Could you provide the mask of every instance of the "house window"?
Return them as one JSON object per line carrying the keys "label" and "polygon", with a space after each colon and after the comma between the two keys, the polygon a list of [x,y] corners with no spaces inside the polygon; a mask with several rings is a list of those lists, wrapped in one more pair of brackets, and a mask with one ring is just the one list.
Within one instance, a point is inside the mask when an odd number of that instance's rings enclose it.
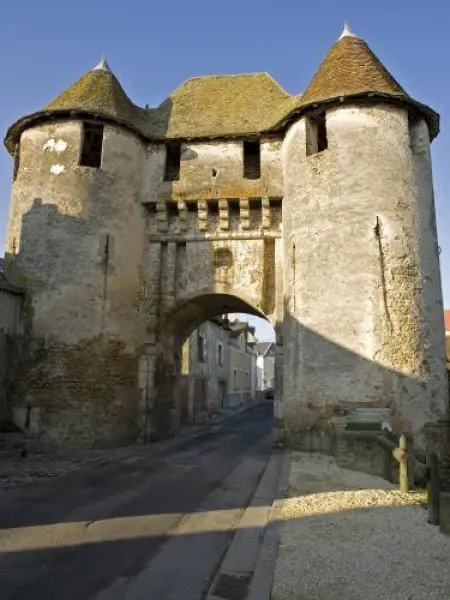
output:
{"label": "house window", "polygon": [[307,156],[321,152],[328,148],[326,121],[326,115],[324,111],[323,113],[312,116],[306,118],[306,152]]}
{"label": "house window", "polygon": [[249,378],[249,373],[250,372],[246,371],[245,376],[246,388],[248,388]]}
{"label": "house window", "polygon": [[237,378],[237,368],[233,369],[233,385],[234,391],[238,391]]}
{"label": "house window", "polygon": [[205,339],[203,335],[198,335],[198,361],[201,362],[205,362]]}
{"label": "house window", "polygon": [[164,181],[178,181],[180,178],[181,149],[181,144],[178,142],[171,142],[166,144],[166,157],[164,177]]}
{"label": "house window", "polygon": [[244,178],[249,179],[259,179],[261,175],[260,147],[260,141],[244,141],[243,150],[244,148]]}
{"label": "house window", "polygon": [[218,364],[219,366],[223,366],[223,347],[222,343],[218,343]]}
{"label": "house window", "polygon": [[95,168],[100,168],[102,156],[104,127],[103,124],[98,124],[83,122],[82,139],[82,144],[79,162],[80,166],[85,166]]}

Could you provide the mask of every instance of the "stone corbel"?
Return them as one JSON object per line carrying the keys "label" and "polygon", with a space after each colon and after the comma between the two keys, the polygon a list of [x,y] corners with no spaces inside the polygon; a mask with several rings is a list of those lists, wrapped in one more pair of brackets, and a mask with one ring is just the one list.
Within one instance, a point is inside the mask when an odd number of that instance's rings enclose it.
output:
{"label": "stone corbel", "polygon": [[262,201],[262,226],[264,230],[270,229],[271,225],[270,204],[269,198],[263,198]]}
{"label": "stone corbel", "polygon": [[157,215],[157,231],[163,233],[168,232],[168,217],[167,206],[164,201],[158,201],[156,205]]}
{"label": "stone corbel", "polygon": [[249,200],[247,199],[242,199],[244,200],[240,200],[240,219],[241,229],[244,230],[249,230],[250,228],[250,213]]}
{"label": "stone corbel", "polygon": [[229,229],[229,212],[228,201],[223,199],[219,201],[219,230],[225,231]]}
{"label": "stone corbel", "polygon": [[208,217],[207,202],[205,201],[198,201],[198,227],[199,231],[201,231],[206,232],[208,228]]}

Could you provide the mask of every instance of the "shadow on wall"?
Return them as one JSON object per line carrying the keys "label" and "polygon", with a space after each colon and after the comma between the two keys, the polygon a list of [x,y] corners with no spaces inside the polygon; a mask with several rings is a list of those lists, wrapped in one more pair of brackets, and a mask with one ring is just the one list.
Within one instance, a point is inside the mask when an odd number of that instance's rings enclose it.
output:
{"label": "shadow on wall", "polygon": [[[20,165],[13,188],[7,259],[7,270],[26,288],[25,329],[29,341],[27,355],[19,364],[20,376],[10,383],[8,395],[16,408],[31,404],[32,420],[42,435],[43,447],[72,443],[82,446],[117,446],[135,441],[139,432],[139,415],[138,362],[140,346],[120,339],[121,333],[134,318],[140,296],[138,266],[141,256],[136,256],[136,245],[130,232],[142,223],[143,230],[150,217],[142,202],[142,183],[126,190],[127,202],[123,201],[124,181],[138,181],[141,150],[120,135],[134,135],[119,125],[105,119],[108,129],[103,138],[101,168],[80,166],[80,135],[61,129],[61,136],[72,135],[66,152],[58,156],[64,167],[57,175],[52,169],[55,155],[35,147],[34,137],[22,141]],[[139,118],[153,121],[163,140],[173,111],[169,98],[157,109],[140,110]],[[74,120],[91,119],[88,114],[59,113],[55,118],[49,117],[52,126],[49,135],[58,136],[58,126]],[[132,246],[134,256],[127,254],[129,263],[121,259]],[[123,143],[121,154],[116,144]],[[129,307],[122,311],[121,301]],[[13,237],[20,231],[20,241]],[[31,197],[34,202],[28,211]],[[125,291],[124,280],[129,286]]]}
{"label": "shadow on wall", "polygon": [[388,408],[392,410],[391,426],[397,431],[416,432],[423,424],[448,419],[449,398],[441,397],[445,392],[443,381],[445,377],[445,365],[442,361],[442,380],[436,380],[436,373],[429,379],[428,363],[423,361],[421,372],[409,376],[353,352],[307,328],[285,310],[283,343],[284,365],[283,392],[283,419],[288,442],[291,446],[304,450],[333,451],[333,436],[329,435],[331,418],[341,416],[357,408],[368,409]]}
{"label": "shadow on wall", "polygon": [[[8,385],[8,403],[18,415],[25,405],[30,409],[35,431],[45,435],[46,431],[53,430],[51,437],[57,440],[72,440],[79,446],[115,446],[134,442],[138,434],[137,354],[132,354],[114,332],[114,325],[108,317],[111,297],[116,291],[111,283],[116,276],[115,249],[104,232],[105,228],[90,220],[90,200],[83,216],[72,216],[61,213],[57,205],[45,203],[37,197],[28,213],[23,215],[19,251],[15,254],[6,254],[7,272],[26,289],[24,308],[24,325],[27,347],[17,368],[18,374]],[[52,448],[52,439],[45,441],[44,446]],[[136,300],[140,291],[136,288]]]}
{"label": "shadow on wall", "polygon": [[[108,279],[115,267],[104,247],[96,226],[87,218],[62,215],[55,205],[46,204],[37,199],[30,211],[23,216],[19,254],[6,257],[12,274],[20,284],[20,273],[34,274],[22,282],[32,291],[27,296],[25,308],[25,327],[32,340],[27,357],[22,366],[23,376],[16,378],[9,391],[16,406],[31,397],[36,407],[46,407],[41,413],[42,427],[56,426],[66,419],[65,432],[69,435],[100,441],[99,445],[118,445],[134,442],[138,435],[139,393],[137,379],[137,355],[124,352],[122,341],[102,337],[109,290]],[[330,437],[326,434],[332,417],[341,414],[343,409],[389,407],[394,411],[394,429],[412,428],[410,420],[433,421],[438,417],[442,400],[427,379],[427,365],[415,376],[407,376],[348,350],[304,326],[285,309],[284,340],[283,417],[289,444],[303,449],[330,450]],[[188,333],[204,320],[225,312],[247,312],[264,317],[263,313],[243,299],[220,291],[230,289],[224,282],[217,283],[214,292],[209,288],[170,311],[160,330],[160,335],[175,342],[171,347],[173,354],[156,373],[157,401],[152,413],[162,436],[173,433],[173,413],[182,410],[176,403],[178,394],[173,393],[176,378],[173,371],[179,346]],[[63,303],[64,325],[79,331],[88,326],[86,340],[75,347],[66,347],[48,337],[37,337],[33,328],[33,298],[41,294],[58,300],[46,315],[49,325]],[[72,304],[70,298],[74,285],[88,290],[82,304]],[[45,309],[41,301],[38,323],[42,325]],[[85,239],[96,240],[96,250],[91,243],[82,243]]]}

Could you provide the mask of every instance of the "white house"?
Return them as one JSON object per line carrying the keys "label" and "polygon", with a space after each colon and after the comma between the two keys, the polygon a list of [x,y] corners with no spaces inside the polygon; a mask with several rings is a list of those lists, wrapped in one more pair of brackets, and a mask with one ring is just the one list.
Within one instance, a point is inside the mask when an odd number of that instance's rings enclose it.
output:
{"label": "white house", "polygon": [[273,389],[275,386],[275,342],[259,342],[255,344],[257,371],[257,389],[260,390]]}

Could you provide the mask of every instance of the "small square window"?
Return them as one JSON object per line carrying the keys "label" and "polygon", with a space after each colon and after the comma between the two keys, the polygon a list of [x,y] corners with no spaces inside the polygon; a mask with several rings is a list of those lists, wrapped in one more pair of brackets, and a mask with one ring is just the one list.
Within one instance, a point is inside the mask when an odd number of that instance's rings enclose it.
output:
{"label": "small square window", "polygon": [[243,145],[244,155],[244,178],[249,179],[259,179],[261,176],[261,168],[260,145],[260,141],[244,141],[244,147]]}
{"label": "small square window", "polygon": [[178,142],[171,142],[166,144],[166,157],[164,177],[164,181],[178,181],[180,178],[181,150],[181,144]]}
{"label": "small square window", "polygon": [[83,122],[82,139],[82,144],[79,162],[80,166],[85,166],[95,168],[100,168],[102,158],[103,142],[104,128],[103,124],[99,124]]}
{"label": "small square window", "polygon": [[326,121],[326,113],[320,113],[306,118],[306,152],[307,156],[322,152],[328,148]]}
{"label": "small square window", "polygon": [[20,165],[20,151],[19,147],[16,151],[16,153],[14,156],[13,175],[13,181],[15,181],[17,177]]}

